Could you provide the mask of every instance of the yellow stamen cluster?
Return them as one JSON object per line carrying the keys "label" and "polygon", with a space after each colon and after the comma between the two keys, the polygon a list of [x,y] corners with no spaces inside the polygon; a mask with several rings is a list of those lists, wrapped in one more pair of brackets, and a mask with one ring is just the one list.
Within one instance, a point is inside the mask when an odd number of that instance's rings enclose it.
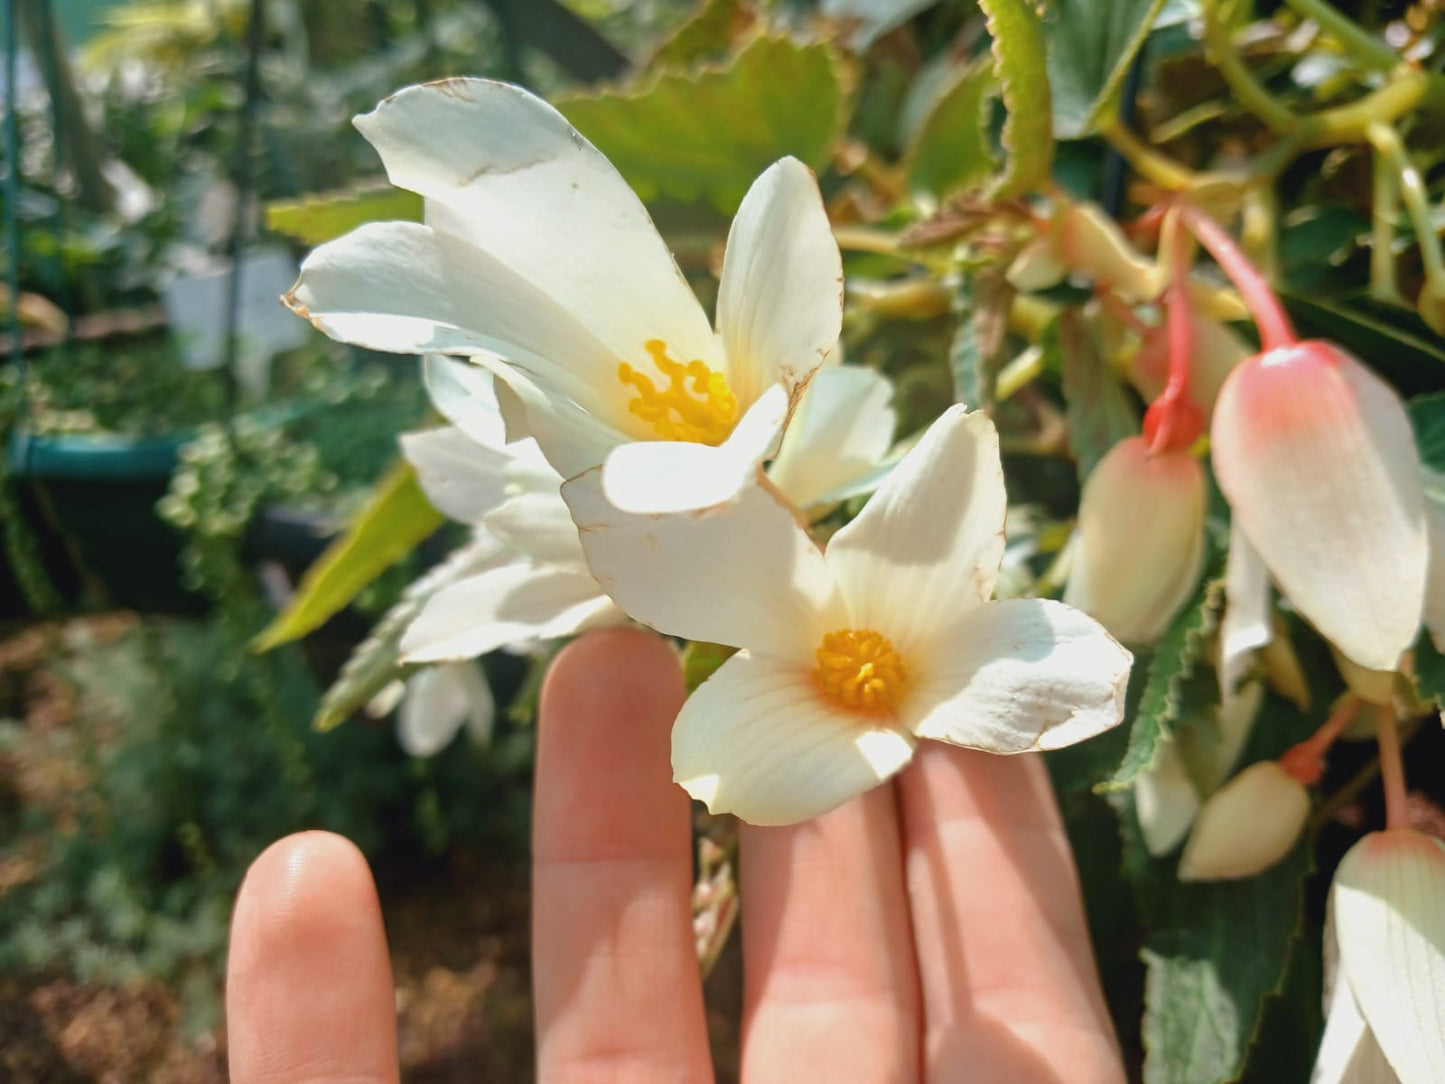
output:
{"label": "yellow stamen cluster", "polygon": [[817,664],[814,675],[819,687],[827,697],[843,707],[863,711],[887,711],[896,706],[907,683],[907,677],[902,658],[887,638],[872,630],[843,629],[826,634],[815,653]]}
{"label": "yellow stamen cluster", "polygon": [[659,371],[669,379],[669,387],[659,390],[650,377],[624,362],[619,366],[618,375],[623,385],[633,387],[637,393],[629,405],[629,411],[649,424],[662,440],[720,445],[731,432],[738,416],[738,403],[724,376],[711,370],[699,359],[685,364],[670,359],[665,342],[654,339],[645,343],[645,348]]}

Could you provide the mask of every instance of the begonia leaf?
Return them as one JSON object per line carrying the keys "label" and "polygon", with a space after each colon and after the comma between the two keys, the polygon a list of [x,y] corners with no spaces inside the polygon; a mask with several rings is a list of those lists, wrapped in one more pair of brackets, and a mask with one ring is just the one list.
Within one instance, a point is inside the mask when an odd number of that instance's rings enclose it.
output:
{"label": "begonia leaf", "polygon": [[317,245],[338,237],[361,225],[376,221],[422,221],[422,198],[413,192],[384,185],[380,186],[360,186],[291,200],[275,201],[265,205],[266,228],[307,244]]}
{"label": "begonia leaf", "polygon": [[1008,197],[1026,194],[1047,181],[1053,163],[1054,143],[1045,43],[1041,24],[1033,6],[1021,0],[979,0],[992,41],[992,52],[1007,114],[1001,140],[1008,159],[1003,175],[996,184],[996,195]]}
{"label": "begonia leaf", "polygon": [[1048,76],[1052,100],[1054,134],[1061,139],[1077,139],[1091,134],[1102,114],[1111,109],[1127,71],[1142,46],[1165,0],[1053,0],[1047,7],[1043,33],[1048,46]]}

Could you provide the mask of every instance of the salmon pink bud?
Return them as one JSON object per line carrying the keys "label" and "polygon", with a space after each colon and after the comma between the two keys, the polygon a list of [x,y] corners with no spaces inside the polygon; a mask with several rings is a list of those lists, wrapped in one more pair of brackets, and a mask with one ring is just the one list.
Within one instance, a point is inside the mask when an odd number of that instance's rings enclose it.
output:
{"label": "salmon pink bud", "polygon": [[1392,670],[1417,634],[1424,605],[1428,559],[1424,501],[1416,447],[1407,415],[1398,394],[1346,351],[1324,341],[1303,341],[1277,347],[1244,361],[1230,374],[1219,394],[1212,425],[1213,464],[1220,487],[1233,509],[1235,532],[1242,532],[1297,610],[1352,660],[1371,669]]}
{"label": "salmon pink bud", "polygon": [[1445,1080],[1445,907],[1445,847],[1440,840],[1409,829],[1392,829],[1367,835],[1346,854],[1335,875],[1330,901],[1339,951],[1339,970],[1335,984],[1346,983],[1372,1035],[1401,1084],[1425,1084]]}
{"label": "salmon pink bud", "polygon": [[1198,578],[1204,555],[1205,479],[1201,464],[1190,456],[1174,452],[1151,453],[1144,437],[1131,437],[1117,443],[1097,465],[1084,486],[1065,601],[1091,614],[1123,642],[1146,642],[1159,636],[1188,598]]}
{"label": "salmon pink bud", "polygon": [[[1190,369],[1186,396],[1202,413],[1208,426],[1219,391],[1232,370],[1252,354],[1251,346],[1224,323],[1197,312],[1191,307],[1189,318],[1190,342]],[[1153,402],[1163,391],[1168,378],[1169,358],[1169,340],[1167,324],[1162,323],[1147,333],[1131,364],[1130,379],[1144,398]]]}
{"label": "salmon pink bud", "polygon": [[1180,860],[1178,875],[1183,882],[1248,878],[1275,865],[1289,852],[1303,828],[1311,806],[1306,788],[1274,761],[1263,761],[1246,768],[1211,796],[1202,807]]}

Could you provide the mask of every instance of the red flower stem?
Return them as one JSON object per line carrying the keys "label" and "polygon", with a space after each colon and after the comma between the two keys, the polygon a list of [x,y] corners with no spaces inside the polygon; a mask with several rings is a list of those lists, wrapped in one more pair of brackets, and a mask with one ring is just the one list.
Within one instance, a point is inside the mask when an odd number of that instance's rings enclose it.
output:
{"label": "red flower stem", "polygon": [[1209,252],[1238,289],[1258,328],[1263,351],[1292,346],[1299,339],[1278,299],[1262,275],[1247,258],[1232,237],[1209,216],[1194,206],[1184,205],[1180,214],[1186,226]]}
{"label": "red flower stem", "polygon": [[1402,757],[1397,724],[1393,713],[1389,708],[1379,707],[1376,711],[1376,723],[1381,775],[1385,800],[1387,829],[1400,829],[1410,827]]}
{"label": "red flower stem", "polygon": [[1343,731],[1353,721],[1361,703],[1355,696],[1347,694],[1341,697],[1326,720],[1314,734],[1287,750],[1280,758],[1279,763],[1286,772],[1305,785],[1314,785],[1323,773],[1323,758]]}

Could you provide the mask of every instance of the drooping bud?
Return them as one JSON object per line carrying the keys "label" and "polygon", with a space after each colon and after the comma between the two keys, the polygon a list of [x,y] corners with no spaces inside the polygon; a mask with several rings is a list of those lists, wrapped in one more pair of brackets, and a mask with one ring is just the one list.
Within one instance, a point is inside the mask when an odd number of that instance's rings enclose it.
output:
{"label": "drooping bud", "polygon": [[1240,364],[1225,382],[1216,404],[1212,428],[1213,460],[1219,485],[1234,511],[1236,530],[1241,528],[1293,605],[1348,657],[1371,669],[1393,670],[1418,631],[1424,605],[1428,556],[1423,495],[1414,440],[1406,412],[1397,394],[1351,355],[1328,342],[1305,341],[1267,351]]}
{"label": "drooping bud", "polygon": [[1146,848],[1156,858],[1172,852],[1185,837],[1200,808],[1200,798],[1174,742],[1166,739],[1156,745],[1155,761],[1135,782],[1135,810]]}
{"label": "drooping bud", "polygon": [[1136,303],[1156,299],[1163,284],[1158,267],[1131,246],[1115,222],[1095,204],[1062,201],[1053,208],[1046,233],[1022,249],[1009,268],[1006,277],[1011,284],[1024,291],[1047,289],[1059,283],[1068,274],[1075,273],[1114,293],[1127,302]]}
{"label": "drooping bud", "polygon": [[[1254,353],[1251,346],[1224,323],[1191,310],[1189,316],[1190,338],[1190,377],[1186,392],[1188,398],[1199,410],[1208,426],[1220,390],[1231,371]],[[1161,324],[1147,333],[1131,364],[1130,380],[1146,400],[1155,400],[1166,387],[1169,364],[1169,341],[1167,324]]]}
{"label": "drooping bud", "polygon": [[1250,877],[1273,866],[1289,852],[1303,828],[1311,806],[1307,789],[1273,761],[1263,761],[1246,768],[1212,795],[1202,806],[1180,860],[1178,875],[1182,881],[1205,881]]}
{"label": "drooping bud", "polygon": [[1392,829],[1366,835],[1343,857],[1331,888],[1331,905],[1339,951],[1339,976],[1349,987],[1368,1026],[1401,1084],[1436,1084],[1445,1078],[1445,906],[1445,843],[1411,829]]}
{"label": "drooping bud", "polygon": [[1161,633],[1192,594],[1204,557],[1205,478],[1201,464],[1185,453],[1151,454],[1143,437],[1132,437],[1119,442],[1100,460],[1084,486],[1064,601],[1096,617],[1119,641],[1148,642]]}

